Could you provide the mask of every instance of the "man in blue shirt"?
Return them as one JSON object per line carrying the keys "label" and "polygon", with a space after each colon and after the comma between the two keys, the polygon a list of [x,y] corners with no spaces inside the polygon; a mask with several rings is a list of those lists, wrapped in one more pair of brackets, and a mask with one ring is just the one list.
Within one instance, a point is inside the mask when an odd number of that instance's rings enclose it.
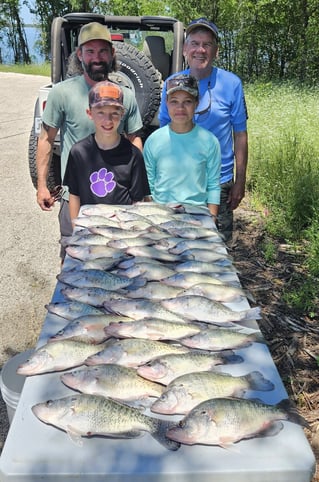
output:
{"label": "man in blue shirt", "polygon": [[[194,119],[196,123],[212,132],[219,140],[221,151],[221,196],[218,217],[218,226],[226,241],[230,241],[232,237],[233,223],[233,210],[237,208],[245,194],[246,173],[248,156],[247,112],[242,84],[241,80],[234,74],[214,66],[213,62],[218,52],[218,29],[213,23],[204,18],[200,18],[190,23],[186,30],[186,38],[184,48],[184,55],[189,67],[181,73],[193,75],[198,81],[199,87],[200,101],[195,113]],[[170,119],[166,104],[166,82],[163,91],[159,115],[160,125],[163,126],[169,123]]]}

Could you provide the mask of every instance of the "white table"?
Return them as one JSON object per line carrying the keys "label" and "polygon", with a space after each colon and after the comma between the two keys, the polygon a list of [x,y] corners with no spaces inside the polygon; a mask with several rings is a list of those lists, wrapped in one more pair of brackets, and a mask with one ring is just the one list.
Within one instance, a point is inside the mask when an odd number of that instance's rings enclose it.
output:
{"label": "white table", "polygon": [[[284,429],[275,436],[241,441],[228,450],[213,446],[182,446],[176,453],[165,449],[148,434],[138,439],[124,440],[99,437],[83,438],[82,446],[75,445],[66,433],[41,422],[33,415],[31,408],[34,404],[75,393],[62,384],[59,372],[30,377],[26,380],[16,412],[0,460],[0,482],[72,481],[95,482],[101,481],[114,482],[292,482],[310,482],[315,470],[315,458],[302,428],[290,422],[284,422]],[[248,392],[249,398],[258,398],[273,405],[288,396],[266,345],[255,343],[249,347],[235,352],[244,357],[244,363],[233,365],[227,365],[227,372],[236,375],[242,375],[254,370],[258,370],[275,385],[275,390],[267,392]],[[55,333],[66,324],[65,320],[49,313],[44,322],[38,345],[44,344],[49,336]],[[62,301],[59,282],[51,302]],[[230,306],[234,309],[244,309],[249,306],[246,300]],[[253,321],[251,326],[257,328]]]}

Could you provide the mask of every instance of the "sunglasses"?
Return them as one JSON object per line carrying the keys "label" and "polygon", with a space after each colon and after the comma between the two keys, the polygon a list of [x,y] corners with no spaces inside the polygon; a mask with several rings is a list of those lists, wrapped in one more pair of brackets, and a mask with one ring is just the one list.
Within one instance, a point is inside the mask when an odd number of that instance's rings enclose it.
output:
{"label": "sunglasses", "polygon": [[50,192],[50,201],[45,201],[45,203],[44,203],[46,207],[50,207],[55,203],[53,202],[59,201],[61,200],[63,193],[63,186],[61,185],[56,185]]}
{"label": "sunglasses", "polygon": [[210,81],[209,80],[207,91],[208,89],[209,97],[209,103],[207,107],[202,110],[195,112],[194,115],[202,115],[210,111],[212,103],[211,87]]}
{"label": "sunglasses", "polygon": [[175,77],[171,79],[167,80],[167,90],[169,90],[176,87],[185,87],[198,90],[198,86],[197,81],[195,78],[186,76],[188,77]]}

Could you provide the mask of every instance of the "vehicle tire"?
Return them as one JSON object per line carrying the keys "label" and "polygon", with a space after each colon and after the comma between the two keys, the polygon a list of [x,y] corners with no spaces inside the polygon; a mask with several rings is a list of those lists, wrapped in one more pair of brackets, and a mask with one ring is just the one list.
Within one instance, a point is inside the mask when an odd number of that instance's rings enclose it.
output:
{"label": "vehicle tire", "polygon": [[[35,133],[34,124],[29,137],[29,146],[28,150],[29,164],[29,170],[33,186],[37,189],[37,174],[36,159],[37,143],[38,139]],[[57,154],[53,153],[48,176],[47,185],[49,190],[53,190],[55,186],[61,184],[60,167],[60,158]]]}
{"label": "vehicle tire", "polygon": [[62,68],[63,70],[62,59],[61,57],[63,52],[62,47],[61,28],[62,24],[67,21],[61,17],[57,17],[53,19],[51,27],[51,80],[53,84],[57,83],[62,80]]}
{"label": "vehicle tire", "polygon": [[117,62],[119,71],[110,74],[110,79],[125,87],[129,87],[133,92],[136,98],[139,108],[144,126],[149,125],[153,119],[159,107],[161,94],[161,74],[157,71],[148,57],[144,53],[133,46],[122,42],[114,41],[113,44],[115,49]]}

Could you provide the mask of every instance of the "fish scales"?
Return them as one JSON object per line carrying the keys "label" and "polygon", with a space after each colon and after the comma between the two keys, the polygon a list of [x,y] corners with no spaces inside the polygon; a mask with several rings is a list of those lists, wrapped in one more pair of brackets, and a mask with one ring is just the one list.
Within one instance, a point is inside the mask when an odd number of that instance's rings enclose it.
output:
{"label": "fish scales", "polygon": [[274,389],[274,385],[263,377],[261,373],[257,371],[249,373],[243,376],[235,376],[225,373],[216,373],[212,371],[202,371],[200,372],[193,372],[178,377],[168,384],[160,397],[152,404],[151,409],[154,412],[164,414],[186,414],[199,403],[209,399],[224,397],[243,397],[248,390],[269,391]]}
{"label": "fish scales", "polygon": [[180,422],[176,427],[168,430],[167,436],[184,444],[191,445],[197,444],[210,445],[218,445],[225,448],[230,447],[235,443],[245,439],[270,435],[274,435],[280,431],[283,427],[282,421],[288,421],[299,424],[303,426],[308,426],[307,422],[297,413],[288,400],[282,400],[278,405],[269,405],[257,400],[250,400],[234,398],[224,398],[222,397],[205,401],[199,404],[190,411]]}
{"label": "fish scales", "polygon": [[144,338],[152,340],[166,340],[175,341],[183,337],[190,336],[201,331],[201,326],[197,323],[172,322],[164,320],[152,318],[146,318],[139,320],[135,320],[131,322],[114,322],[109,324],[105,329],[106,334],[111,337],[111,336],[121,338]]}
{"label": "fish scales", "polygon": [[215,324],[224,324],[230,322],[237,322],[254,319],[252,320],[261,319],[260,307],[251,308],[240,311],[235,311],[216,301],[211,300],[203,296],[191,295],[186,295],[159,301],[164,307],[179,315],[191,320],[203,321],[203,322]]}
{"label": "fish scales", "polygon": [[187,353],[181,354],[169,354],[157,357],[144,365],[139,366],[137,369],[138,374],[150,380],[158,382],[167,385],[173,380],[179,376],[194,372],[212,370],[218,365],[230,363],[243,363],[243,358],[235,354],[229,350],[224,352],[198,351],[192,350]]}
{"label": "fish scales", "polygon": [[61,375],[61,379],[64,384],[71,388],[87,394],[99,395],[122,401],[139,401],[147,399],[149,397],[159,397],[163,390],[163,385],[147,380],[139,376],[134,368],[119,365],[110,363],[110,364],[90,366],[67,372]]}
{"label": "fish scales", "polygon": [[27,361],[19,365],[17,372],[18,374],[27,376],[50,372],[59,371],[67,369],[84,364],[84,362],[89,356],[102,350],[106,346],[105,344],[97,345],[69,340],[61,340],[45,344],[32,353]]}
{"label": "fish scales", "polygon": [[171,353],[185,353],[188,349],[180,345],[175,345],[159,341],[144,339],[132,339],[126,338],[114,342],[104,349],[87,358],[85,361],[85,365],[97,365],[107,363],[115,363],[130,367],[136,367],[143,364],[152,359],[160,355]]}
{"label": "fish scales", "polygon": [[108,398],[96,395],[78,394],[37,404],[32,407],[32,412],[37,418],[43,422],[57,427],[65,431],[71,438],[76,443],[81,445],[81,436],[90,436],[99,435],[118,438],[134,438],[139,437],[148,432],[159,442],[165,447],[170,450],[177,450],[181,445],[166,437],[166,432],[173,423],[145,415],[139,410],[125,405]]}

